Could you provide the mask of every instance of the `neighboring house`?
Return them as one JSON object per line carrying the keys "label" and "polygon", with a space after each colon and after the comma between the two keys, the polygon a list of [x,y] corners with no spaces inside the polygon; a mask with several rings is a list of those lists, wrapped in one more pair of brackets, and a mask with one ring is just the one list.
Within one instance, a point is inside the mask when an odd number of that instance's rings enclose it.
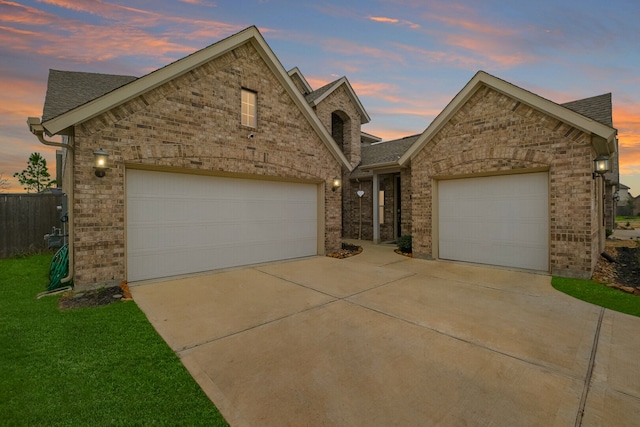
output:
{"label": "neighboring house", "polygon": [[630,189],[631,188],[621,183],[620,182],[618,189],[617,196],[614,198],[617,200],[616,207],[616,215],[621,216],[628,216],[632,215],[632,213],[628,206],[629,197],[633,198],[629,192]]}
{"label": "neighboring house", "polygon": [[[592,178],[593,160],[599,155],[616,156],[616,130],[575,107],[563,107],[480,71],[422,134],[385,142],[360,130],[370,119],[345,76],[314,91],[297,68],[286,72],[256,28],[252,27],[140,78],[86,73],[51,71],[42,119],[28,118],[31,131],[45,144],[62,146],[65,155],[63,187],[70,200],[70,268],[77,286],[92,286],[124,280],[135,281],[330,252],[339,248],[342,237],[389,241],[411,233],[416,257],[466,261],[534,270],[588,278],[604,245],[604,203],[618,179]],[[109,154],[107,171],[96,168],[95,152]],[[43,135],[63,135],[63,144],[48,142]]]}

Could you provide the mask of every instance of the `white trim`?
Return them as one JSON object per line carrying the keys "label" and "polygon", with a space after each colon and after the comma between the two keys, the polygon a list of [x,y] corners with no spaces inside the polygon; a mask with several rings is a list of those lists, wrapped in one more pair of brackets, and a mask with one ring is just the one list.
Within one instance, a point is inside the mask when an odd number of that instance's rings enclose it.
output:
{"label": "white trim", "polygon": [[361,118],[361,124],[365,124],[370,122],[371,120],[368,114],[359,100],[347,78],[343,76],[333,84],[331,88],[325,92],[319,97],[310,103],[311,106],[316,106],[332,93],[338,88],[342,85],[344,85],[355,104],[360,114]]}
{"label": "white trim", "polygon": [[579,129],[592,135],[592,142],[598,153],[609,154],[615,151],[614,142],[617,130],[588,118],[569,109],[482,71],[478,71],[475,75],[434,120],[399,160],[399,165],[404,165],[410,160],[415,157],[428,141],[440,131],[449,120],[477,91],[481,86],[487,86],[562,121],[566,122]]}
{"label": "white trim", "polygon": [[99,115],[206,63],[246,43],[251,43],[261,56],[269,68],[292,98],[300,110],[338,162],[349,171],[354,170],[352,166],[293,83],[285,70],[256,27],[252,26],[240,32],[144,76],[134,81],[50,120],[42,123],[48,134],[53,135],[57,134],[72,126],[76,125]]}
{"label": "white trim", "polygon": [[307,93],[311,93],[313,90],[302,73],[301,72],[298,67],[294,67],[293,69],[289,70],[287,74],[288,74],[292,79],[294,75],[297,75],[300,79]]}

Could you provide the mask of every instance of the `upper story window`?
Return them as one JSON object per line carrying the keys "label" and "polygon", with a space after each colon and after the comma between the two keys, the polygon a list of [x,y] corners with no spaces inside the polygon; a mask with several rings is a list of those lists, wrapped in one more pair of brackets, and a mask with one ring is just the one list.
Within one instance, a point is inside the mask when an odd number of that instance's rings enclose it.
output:
{"label": "upper story window", "polygon": [[244,89],[242,89],[241,94],[241,103],[242,107],[241,114],[241,123],[242,125],[255,128],[257,123],[257,93],[255,92]]}

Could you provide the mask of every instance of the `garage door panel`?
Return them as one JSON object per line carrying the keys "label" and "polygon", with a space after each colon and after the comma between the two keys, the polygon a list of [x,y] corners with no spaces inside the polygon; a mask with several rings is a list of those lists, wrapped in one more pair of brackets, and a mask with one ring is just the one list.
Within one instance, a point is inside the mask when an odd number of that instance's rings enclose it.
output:
{"label": "garage door panel", "polygon": [[143,171],[127,170],[127,265],[129,281],[169,276],[317,254],[317,185],[292,183]]}
{"label": "garage door panel", "polygon": [[548,173],[543,173],[523,174],[461,179],[439,182],[438,202],[439,216],[439,258],[447,259],[544,271],[548,271],[548,202]]}

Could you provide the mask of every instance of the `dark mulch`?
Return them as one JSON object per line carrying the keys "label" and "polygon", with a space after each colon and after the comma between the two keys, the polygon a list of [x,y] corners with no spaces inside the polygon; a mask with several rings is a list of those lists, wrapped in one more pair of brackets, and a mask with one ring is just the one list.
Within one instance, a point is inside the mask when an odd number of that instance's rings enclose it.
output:
{"label": "dark mulch", "polygon": [[359,246],[347,243],[342,243],[342,248],[334,253],[327,254],[327,256],[335,258],[342,259],[356,255],[362,252],[363,248]]}
{"label": "dark mulch", "polygon": [[69,309],[102,306],[121,301],[123,297],[123,293],[121,288],[117,286],[113,287],[104,288],[82,292],[68,292],[61,297],[58,303],[59,308],[64,310]]}
{"label": "dark mulch", "polygon": [[617,248],[616,269],[617,282],[625,286],[640,288],[640,248],[620,247]]}
{"label": "dark mulch", "polygon": [[604,252],[612,261],[605,258],[605,256],[601,256],[594,271],[593,280],[611,287],[619,289],[625,292],[640,295],[640,248],[635,242],[623,241],[614,241],[607,244]]}

